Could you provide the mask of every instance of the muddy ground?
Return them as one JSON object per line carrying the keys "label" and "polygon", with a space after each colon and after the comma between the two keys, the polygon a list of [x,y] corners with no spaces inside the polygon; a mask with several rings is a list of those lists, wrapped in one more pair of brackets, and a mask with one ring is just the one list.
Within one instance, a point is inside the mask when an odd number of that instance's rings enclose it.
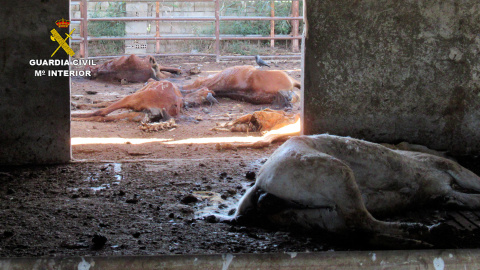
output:
{"label": "muddy ground", "polygon": [[[276,143],[266,149],[245,149],[217,151],[214,143],[201,143],[191,138],[212,138],[261,136],[257,133],[238,133],[211,131],[216,125],[265,107],[226,99],[219,99],[220,104],[190,109],[177,119],[178,127],[172,130],[147,133],[140,130],[137,123],[120,122],[116,123],[72,122],[72,149],[74,161],[66,165],[0,168],[0,257],[37,256],[193,254],[324,251],[331,250],[356,250],[378,248],[365,243],[361,237],[344,239],[320,232],[314,233],[279,231],[267,227],[244,226],[210,223],[198,217],[213,211],[225,214],[231,213],[235,203],[254,182],[254,176],[268,157],[281,143]],[[116,99],[142,88],[142,84],[121,85],[88,80],[81,78],[72,78],[72,102],[79,103]],[[472,229],[468,235],[453,233],[440,233],[434,248],[478,247],[477,230]],[[409,221],[414,220],[434,224],[449,217],[446,210],[418,209],[407,217],[384,217]],[[201,77],[233,65],[252,64],[253,60],[241,62],[203,63]],[[300,61],[281,62],[274,68],[290,70],[293,77],[300,79]],[[100,144],[85,144],[75,138],[124,138],[122,142],[114,143],[110,140]],[[162,64],[186,68],[199,64],[188,58],[180,64],[159,59]],[[161,139],[177,143],[154,142],[137,144],[138,139]],[[194,80],[197,76],[178,78],[181,82]],[[300,111],[297,103],[292,111]],[[402,248],[394,245],[390,248]]]}

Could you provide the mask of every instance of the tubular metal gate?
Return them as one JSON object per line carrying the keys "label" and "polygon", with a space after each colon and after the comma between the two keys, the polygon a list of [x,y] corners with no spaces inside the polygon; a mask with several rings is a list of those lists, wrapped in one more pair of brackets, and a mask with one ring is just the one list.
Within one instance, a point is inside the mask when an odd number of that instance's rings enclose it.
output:
{"label": "tubular metal gate", "polygon": [[[249,56],[222,56],[220,50],[220,42],[228,40],[270,40],[273,48],[275,40],[292,40],[292,50],[299,53],[299,40],[303,39],[299,31],[299,22],[303,20],[303,16],[299,16],[299,2],[304,0],[292,0],[292,17],[275,17],[274,6],[275,0],[262,0],[271,2],[271,17],[250,17],[220,16],[220,0],[164,0],[160,1],[146,0],[123,0],[122,2],[156,2],[156,17],[121,17],[99,18],[88,18],[87,11],[87,0],[82,0],[78,1],[71,1],[71,4],[80,4],[80,10],[81,18],[74,18],[70,20],[80,22],[80,37],[73,37],[71,42],[80,42],[80,58],[102,58],[119,57],[117,56],[110,56],[88,57],[88,41],[107,40],[156,40],[155,56],[177,56],[181,55],[188,56],[209,56],[216,57],[217,61],[224,59],[239,58],[252,58]],[[112,37],[94,37],[88,36],[88,22],[93,21],[156,21],[156,32],[155,36],[134,36]],[[183,35],[173,36],[160,36],[159,29],[159,21],[180,21],[184,22],[207,21],[211,21],[215,23],[215,36],[187,36]],[[215,16],[195,17],[184,17],[176,16],[160,17],[159,6],[160,2],[215,2]],[[215,41],[215,54],[189,53],[159,54],[160,40],[210,40]],[[220,22],[223,21],[270,21],[270,36],[242,36],[220,35]],[[292,20],[292,31],[291,35],[275,35],[274,28],[275,21],[280,20]],[[277,58],[300,58],[300,53],[289,55],[264,56],[266,58],[274,59]],[[88,2],[107,2],[104,0],[88,0]],[[110,0],[110,2],[120,2],[119,0]]]}

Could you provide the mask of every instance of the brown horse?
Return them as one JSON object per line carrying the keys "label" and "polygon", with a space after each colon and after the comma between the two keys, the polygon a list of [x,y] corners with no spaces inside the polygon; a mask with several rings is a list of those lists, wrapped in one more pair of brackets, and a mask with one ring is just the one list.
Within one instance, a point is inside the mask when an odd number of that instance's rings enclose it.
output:
{"label": "brown horse", "polygon": [[91,71],[91,79],[97,79],[107,81],[114,81],[119,82],[123,80],[129,82],[146,82],[149,78],[153,78],[157,80],[163,79],[171,76],[171,73],[180,74],[183,70],[171,67],[163,67],[158,64],[153,56],[148,56],[141,58],[133,54],[129,56],[123,56],[119,58],[110,60],[99,66],[87,66],[87,69]]}
{"label": "brown horse", "polygon": [[301,89],[301,84],[282,71],[276,70],[259,70],[252,66],[235,66],[226,69],[215,75],[198,79],[190,85],[183,86],[182,90],[193,90],[205,87],[215,92],[217,97],[226,97],[237,100],[240,100],[255,104],[270,104],[276,101],[291,101],[291,93],[294,87]]}
{"label": "brown horse", "polygon": [[[80,114],[72,114],[72,120],[81,121],[114,121],[118,120],[139,121],[143,121],[147,113],[151,121],[167,120],[171,117],[175,117],[180,113],[182,108],[187,104],[192,107],[206,103],[208,94],[215,94],[206,88],[202,88],[183,97],[177,86],[171,82],[167,81],[156,81],[149,78],[148,84],[136,92],[116,102],[106,102],[95,104],[79,105],[80,108],[103,107],[107,106],[92,113]],[[107,115],[119,109],[130,109],[135,111],[112,116]]]}
{"label": "brown horse", "polygon": [[[175,116],[179,114],[183,106],[183,96],[176,85],[168,81],[154,81],[152,80],[144,87],[131,95],[127,96],[105,108],[100,109],[92,113],[80,114],[72,114],[72,120],[95,121],[112,121],[124,119],[134,120],[141,118],[145,115],[139,113],[150,113],[156,115],[161,114],[161,118],[166,119],[170,116]],[[136,112],[106,117],[108,114],[119,109],[130,109]]]}

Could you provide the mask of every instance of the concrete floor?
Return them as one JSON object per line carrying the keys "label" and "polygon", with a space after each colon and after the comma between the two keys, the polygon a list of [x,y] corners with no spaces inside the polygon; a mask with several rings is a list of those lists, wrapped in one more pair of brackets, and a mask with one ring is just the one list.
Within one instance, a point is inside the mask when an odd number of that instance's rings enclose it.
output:
{"label": "concrete floor", "polygon": [[204,255],[136,256],[81,257],[47,258],[8,258],[0,259],[0,269],[86,269],[101,269],[105,270],[116,269],[202,269],[361,269],[433,269],[437,270],[450,269],[480,269],[480,250],[393,250],[390,251],[327,252],[301,253],[266,254],[226,254]]}

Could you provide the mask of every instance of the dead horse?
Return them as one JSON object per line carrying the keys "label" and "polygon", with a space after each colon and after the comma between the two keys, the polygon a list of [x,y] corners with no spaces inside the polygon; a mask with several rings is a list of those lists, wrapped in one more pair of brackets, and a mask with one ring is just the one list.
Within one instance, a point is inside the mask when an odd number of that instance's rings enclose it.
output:
{"label": "dead horse", "polygon": [[[183,106],[183,96],[176,85],[168,81],[151,81],[141,89],[134,93],[125,97],[118,101],[113,103],[107,107],[103,108],[91,113],[77,114],[72,114],[72,120],[81,121],[112,121],[125,119],[129,119],[133,121],[142,119],[145,113],[151,114],[153,118],[158,118],[166,120],[179,114]],[[130,109],[136,111],[123,114],[111,116],[106,116],[110,113],[120,109]]]}
{"label": "dead horse", "polygon": [[165,79],[165,78],[170,77],[171,73],[179,74],[183,72],[180,69],[171,67],[165,67],[158,64],[153,56],[139,57],[133,54],[129,56],[122,56],[122,57],[110,60],[98,66],[87,66],[85,70],[90,70],[92,75],[88,78],[106,81],[115,81],[119,82],[123,80],[127,82],[145,82],[150,78],[157,80]]}
{"label": "dead horse", "polygon": [[431,228],[419,223],[385,222],[374,218],[372,214],[387,214],[397,213],[409,208],[441,203],[458,208],[480,209],[480,177],[453,161],[439,156],[418,152],[395,150],[373,143],[348,137],[343,137],[323,134],[319,135],[293,137],[276,150],[260,170],[255,185],[250,188],[241,199],[234,216],[209,216],[216,221],[239,223],[264,217],[278,225],[287,227],[298,226],[311,230],[320,229],[335,233],[364,232],[372,236],[390,237],[394,239],[413,240],[428,236]]}
{"label": "dead horse", "polygon": [[183,86],[181,90],[193,90],[205,87],[215,92],[217,97],[227,97],[236,100],[240,100],[255,104],[271,104],[274,102],[289,103],[292,98],[293,88],[295,87],[300,89],[301,85],[298,81],[292,78],[284,71],[276,70],[259,70],[252,66],[235,66],[226,69],[217,74],[206,77],[199,78],[191,84]]}

